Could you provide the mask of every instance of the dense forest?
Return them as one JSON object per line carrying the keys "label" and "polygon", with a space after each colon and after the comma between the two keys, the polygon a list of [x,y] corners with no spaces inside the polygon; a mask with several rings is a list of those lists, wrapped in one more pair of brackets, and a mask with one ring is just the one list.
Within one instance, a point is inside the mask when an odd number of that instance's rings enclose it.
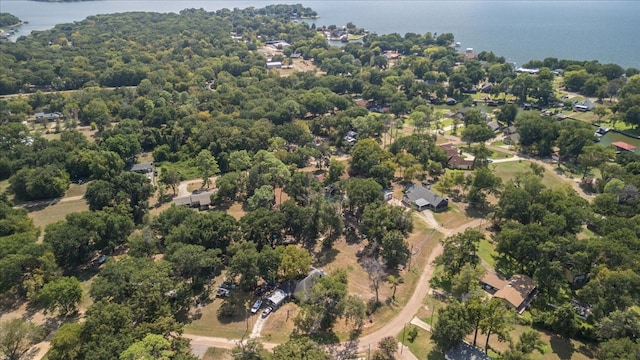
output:
{"label": "dense forest", "polygon": [[[250,294],[261,285],[303,278],[313,263],[312,249],[319,245],[327,251],[343,236],[362,243],[362,251],[354,262],[366,269],[376,287],[411,259],[407,238],[413,229],[411,213],[383,201],[383,190],[403,182],[432,181],[443,194],[460,197],[490,221],[502,272],[527,274],[538,282],[541,293],[531,312],[533,326],[599,344],[599,359],[632,359],[640,350],[640,279],[637,258],[639,254],[640,156],[593,144],[593,126],[579,122],[560,122],[537,111],[523,111],[521,104],[560,112],[574,104],[555,95],[558,80],[566,89],[610,103],[603,115],[634,127],[640,124],[640,71],[597,62],[546,59],[525,65],[540,70],[538,74],[518,73],[501,57],[486,51],[469,60],[455,50],[453,34],[370,34],[361,41],[334,48],[317,28],[290,19],[314,16],[314,11],[297,6],[275,5],[260,9],[184,10],[179,14],[133,13],[95,16],[0,44],[0,94],[30,94],[0,99],[0,178],[10,185],[0,201],[0,289],[3,299],[28,300],[33,307],[66,316],[74,315],[83,295],[78,278],[95,274],[89,292],[92,302],[81,322],[67,322],[52,334],[48,359],[191,359],[188,342],[182,335],[186,313],[212,297],[211,280],[224,272],[229,282]],[[451,100],[470,106],[478,87],[490,83],[486,96],[502,102],[495,118],[520,130],[520,153],[543,157],[557,151],[562,161],[589,173],[596,168],[600,176],[586,186],[596,195],[590,203],[569,187],[549,188],[543,184],[537,167],[504,183],[492,173],[484,143],[494,136],[480,111],[469,110],[459,122],[461,140],[474,150],[476,169],[463,174],[450,170],[436,133],[442,112],[435,109]],[[349,277],[339,269],[318,281],[295,319],[297,335],[268,354],[257,344],[239,349],[242,358],[294,359],[306,348],[307,358],[329,359],[328,353],[314,342],[317,334],[330,334],[340,318],[360,332],[366,314],[375,313],[379,298],[372,305],[346,292]],[[62,197],[72,182],[87,182],[87,211],[73,213],[40,231],[17,203]],[[215,176],[214,211],[200,212],[175,205],[153,217],[149,209],[174,195],[181,180],[202,178],[204,189]],[[451,280],[479,260],[473,253],[479,239],[475,233],[445,240],[445,275]],[[143,153],[151,153],[159,173],[156,187],[143,175],[125,170]],[[314,64],[315,71],[282,73],[266,67],[267,60],[290,64],[296,59]],[[472,316],[470,301],[463,304],[452,303],[449,312],[466,320]],[[228,298],[219,315],[231,317],[246,309]],[[263,55],[265,44],[276,40],[289,44],[273,56]],[[238,220],[223,210],[239,201],[247,212]],[[572,301],[590,305],[591,315],[582,319],[575,312]],[[29,340],[43,335],[28,324],[16,324]],[[567,273],[589,276],[580,285],[566,281]],[[524,359],[528,356],[515,347],[504,359]],[[52,124],[34,114],[57,114]],[[320,178],[303,169],[312,165],[324,175]],[[89,127],[96,133],[88,138],[77,126]],[[405,124],[414,127],[410,134],[398,135]],[[97,270],[95,264],[104,254],[110,257]],[[348,164],[331,156],[347,154]],[[437,343],[443,351],[456,344]],[[384,348],[375,355],[386,359]],[[464,320],[455,326],[467,330]]]}

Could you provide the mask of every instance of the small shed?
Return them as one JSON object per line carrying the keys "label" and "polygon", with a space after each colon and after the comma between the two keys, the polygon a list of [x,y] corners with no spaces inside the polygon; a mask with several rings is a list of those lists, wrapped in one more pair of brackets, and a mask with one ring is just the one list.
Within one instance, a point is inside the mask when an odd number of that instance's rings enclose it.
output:
{"label": "small shed", "polygon": [[278,61],[269,61],[271,62],[267,62],[266,65],[267,69],[278,69],[282,68],[282,62]]}

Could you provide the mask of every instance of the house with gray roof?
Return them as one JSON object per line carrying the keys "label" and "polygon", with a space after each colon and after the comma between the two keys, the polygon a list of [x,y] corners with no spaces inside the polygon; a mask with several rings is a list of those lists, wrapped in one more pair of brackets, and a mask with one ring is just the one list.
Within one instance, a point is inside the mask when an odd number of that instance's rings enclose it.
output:
{"label": "house with gray roof", "polygon": [[298,282],[295,287],[295,291],[293,293],[293,297],[299,300],[305,301],[308,300],[310,291],[313,286],[317,281],[317,279],[325,275],[323,270],[313,268],[306,277]]}
{"label": "house with gray roof", "polygon": [[427,209],[437,212],[448,210],[448,199],[445,199],[437,195],[430,190],[422,186],[414,184],[410,184],[405,189],[402,201],[405,205],[420,211]]}

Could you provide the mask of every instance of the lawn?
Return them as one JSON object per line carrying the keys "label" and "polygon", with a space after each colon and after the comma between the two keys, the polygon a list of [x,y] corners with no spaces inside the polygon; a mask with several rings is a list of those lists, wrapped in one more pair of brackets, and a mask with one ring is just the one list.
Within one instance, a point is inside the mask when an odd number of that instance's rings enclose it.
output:
{"label": "lawn", "polygon": [[299,311],[299,307],[295,304],[290,302],[283,305],[267,317],[262,329],[261,334],[262,340],[266,342],[281,343],[288,341],[291,333],[293,332],[295,326],[293,320],[297,315]]}
{"label": "lawn", "polygon": [[480,241],[478,251],[477,253],[479,257],[493,267],[495,267],[495,259],[499,254],[495,251],[495,247],[489,240],[485,239]]}
{"label": "lawn", "polygon": [[[512,161],[500,163],[496,163],[489,165],[496,175],[503,179],[503,183],[505,183],[512,179],[518,174],[528,171],[530,168],[530,162],[525,160],[520,160],[518,161]],[[547,169],[546,168],[542,182],[545,186],[553,188],[558,185],[565,183],[565,179],[559,175]]]}
{"label": "lawn", "polygon": [[44,208],[29,212],[29,217],[33,218],[34,225],[44,230],[44,227],[49,224],[65,219],[66,215],[71,214],[69,213],[84,211],[89,209],[88,205],[84,199],[78,199],[78,200],[59,202],[55,204],[44,207]]}
{"label": "lawn", "polygon": [[456,202],[450,201],[448,210],[443,212],[433,213],[434,218],[444,227],[448,229],[453,229],[458,227],[473,219],[466,214],[466,208],[467,204],[462,202]]}
{"label": "lawn", "polygon": [[403,339],[403,330],[397,335],[397,339],[410,349],[409,350],[419,359],[438,360],[445,359],[444,355],[438,351],[434,349],[434,344],[430,338],[430,332],[427,331],[421,328],[417,328],[418,334],[414,341],[410,342],[406,335],[406,330],[404,333],[404,342]]}
{"label": "lawn", "polygon": [[[253,298],[251,294],[246,294],[239,290],[232,290],[230,298],[224,299],[216,298],[210,303],[197,310],[193,321],[185,325],[185,333],[196,335],[207,336],[222,337],[230,339],[237,339],[241,338],[248,328],[250,333],[255,319],[248,316],[248,312],[244,306],[245,303],[250,303]],[[235,315],[231,317],[220,317],[218,313],[221,307],[226,302],[235,308]]]}

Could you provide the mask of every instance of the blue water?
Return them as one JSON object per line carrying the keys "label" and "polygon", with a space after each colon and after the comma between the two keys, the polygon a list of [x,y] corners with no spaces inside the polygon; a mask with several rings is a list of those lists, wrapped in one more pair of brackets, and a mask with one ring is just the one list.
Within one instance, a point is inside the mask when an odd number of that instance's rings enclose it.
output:
{"label": "blue water", "polygon": [[90,15],[131,11],[177,12],[185,8],[203,8],[210,11],[226,8],[262,7],[271,3],[300,3],[317,11],[320,17],[315,21],[316,25],[343,25],[350,22],[380,34],[397,32],[402,35],[408,32],[421,33],[453,33],[464,49],[470,47],[477,52],[485,50],[504,56],[511,62],[522,64],[532,59],[543,59],[547,57],[581,60],[597,60],[603,63],[616,63],[624,67],[640,67],[640,1],[517,1],[494,1],[478,0],[456,1],[365,1],[317,0],[281,1],[185,0],[142,0],[132,1],[122,0],[46,3],[23,0],[0,0],[0,12],[9,12],[29,22],[20,29],[19,35],[25,35],[34,30],[48,29],[59,23],[66,23],[81,20]]}

